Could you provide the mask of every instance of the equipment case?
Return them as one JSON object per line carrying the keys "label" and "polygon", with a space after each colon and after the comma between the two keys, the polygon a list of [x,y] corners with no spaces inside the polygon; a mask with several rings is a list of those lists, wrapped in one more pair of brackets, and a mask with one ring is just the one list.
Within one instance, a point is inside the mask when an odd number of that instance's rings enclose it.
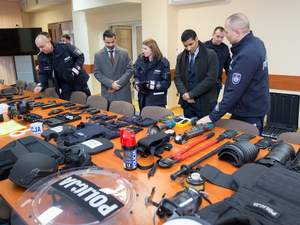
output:
{"label": "equipment case", "polygon": [[278,93],[270,93],[271,101],[271,108],[270,112],[267,117],[267,125],[263,128],[262,135],[264,137],[269,137],[275,139],[277,139],[280,134],[286,132],[296,132],[298,128],[299,106],[299,95],[286,94]]}

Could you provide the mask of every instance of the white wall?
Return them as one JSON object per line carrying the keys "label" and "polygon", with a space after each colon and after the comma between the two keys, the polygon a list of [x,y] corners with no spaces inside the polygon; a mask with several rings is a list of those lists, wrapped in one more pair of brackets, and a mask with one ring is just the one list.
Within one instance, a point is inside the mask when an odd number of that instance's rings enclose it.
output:
{"label": "white wall", "polygon": [[64,4],[66,5],[61,5],[58,7],[56,7],[39,11],[36,12],[37,27],[42,27],[43,32],[44,31],[48,31],[48,24],[53,23],[61,22],[66,21],[71,21],[72,19],[72,9],[71,4]]}

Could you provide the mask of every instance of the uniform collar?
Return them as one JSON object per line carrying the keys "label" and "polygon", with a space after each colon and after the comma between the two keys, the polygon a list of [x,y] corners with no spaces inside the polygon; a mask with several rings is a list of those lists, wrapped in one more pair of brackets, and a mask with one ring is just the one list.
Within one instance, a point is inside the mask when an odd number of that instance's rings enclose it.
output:
{"label": "uniform collar", "polygon": [[251,30],[249,33],[250,34],[248,34],[244,37],[237,43],[232,46],[231,48],[231,52],[234,54],[238,52],[241,48],[243,48],[244,45],[252,40],[254,36]]}

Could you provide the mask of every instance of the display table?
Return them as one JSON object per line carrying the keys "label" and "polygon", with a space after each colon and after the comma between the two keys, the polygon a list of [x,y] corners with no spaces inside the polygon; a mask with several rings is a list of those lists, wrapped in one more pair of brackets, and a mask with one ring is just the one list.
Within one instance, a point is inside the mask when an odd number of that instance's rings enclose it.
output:
{"label": "display table", "polygon": [[[179,179],[172,181],[169,176],[179,170],[181,165],[184,164],[188,165],[220,146],[228,141],[228,138],[190,157],[179,163],[174,164],[171,168],[162,168],[158,167],[153,177],[148,178],[147,176],[148,170],[143,170],[137,169],[133,171],[126,171],[135,176],[145,183],[149,190],[149,195],[152,188],[155,187],[155,193],[152,201],[159,202],[165,192],[167,198],[172,197],[175,193],[184,189],[180,183]],[[114,148],[92,156],[92,161],[97,165],[103,167],[108,167],[123,170],[123,161],[114,154],[114,149],[121,149],[120,138],[116,138],[111,140],[114,144]],[[0,182],[0,194],[12,208],[23,193],[25,189],[15,184],[8,179],[7,179]],[[205,184],[205,190],[209,195],[209,200],[213,203],[220,201],[234,193],[234,191],[213,185],[207,181]],[[201,166],[208,164],[215,166],[225,173],[231,174],[238,168],[227,162],[218,160],[217,154],[201,163]],[[173,147],[170,152],[165,151],[162,156],[164,158],[169,157],[171,153],[175,153],[198,139],[201,136],[193,138],[183,145],[175,144],[174,140],[170,140]],[[216,127],[209,131],[204,133],[204,136],[210,132],[214,132],[215,136],[193,147],[190,151],[200,147],[210,142],[219,136],[225,129]],[[45,103],[51,100],[64,101],[26,91],[24,91],[24,96],[29,96],[33,98],[37,96],[43,96],[43,98],[35,101],[36,102],[43,102]],[[35,107],[31,112],[41,115],[44,118],[48,117],[48,113],[55,108],[42,110],[40,107]],[[16,139],[6,135],[1,137],[0,138],[0,147],[1,147]],[[144,165],[148,165],[152,163],[152,157],[143,158],[138,157],[138,163]],[[193,127],[189,125],[189,126],[182,128],[175,127],[173,130],[178,134],[183,134],[184,130],[189,130]],[[137,141],[146,136],[147,127],[144,130],[135,135]],[[147,224],[152,224],[152,217],[157,208],[153,206],[149,206],[151,211],[151,215],[146,223]],[[13,118],[18,122],[28,128],[30,127],[30,123],[25,121]],[[261,150],[258,156],[260,158],[267,154],[268,150]],[[83,122],[87,122],[86,116],[91,116],[88,114],[81,114]],[[249,141],[255,143],[262,137],[257,137]],[[201,208],[209,204],[205,201],[202,201]],[[80,121],[77,121],[70,123],[77,127]],[[156,219],[157,224],[161,224],[165,221],[163,220]],[[29,132],[27,132],[23,137],[33,135]],[[8,86],[0,85],[0,90]],[[298,149],[298,145],[293,145],[296,151]],[[107,112],[108,115],[113,115],[115,113]],[[100,115],[106,111],[101,110]],[[56,108],[64,108],[62,105]],[[14,95],[14,97],[23,97]],[[5,118],[6,122],[9,118]],[[34,135],[39,137],[41,135]],[[118,115],[120,118],[122,115]]]}

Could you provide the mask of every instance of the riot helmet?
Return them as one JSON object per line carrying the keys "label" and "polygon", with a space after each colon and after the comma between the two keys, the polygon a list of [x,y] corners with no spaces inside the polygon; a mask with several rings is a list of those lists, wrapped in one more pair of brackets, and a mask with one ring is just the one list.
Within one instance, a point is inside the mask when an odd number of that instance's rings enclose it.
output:
{"label": "riot helmet", "polygon": [[13,182],[25,188],[27,188],[38,181],[39,180],[49,175],[57,172],[58,170],[58,165],[56,161],[52,158],[49,156],[45,154],[34,152],[30,153],[27,153],[23,155],[17,160],[12,169],[10,173],[8,178]]}

